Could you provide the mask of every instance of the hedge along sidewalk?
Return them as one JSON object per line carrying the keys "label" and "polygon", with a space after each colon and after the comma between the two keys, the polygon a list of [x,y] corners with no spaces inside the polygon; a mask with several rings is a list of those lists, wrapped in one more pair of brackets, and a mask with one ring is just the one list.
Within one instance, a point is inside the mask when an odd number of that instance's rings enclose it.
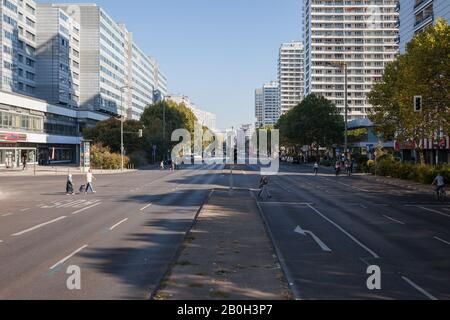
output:
{"label": "hedge along sidewalk", "polygon": [[[432,194],[434,190],[432,186],[409,180],[404,180],[397,178],[382,176],[376,176],[372,174],[368,173],[354,173],[351,178],[357,178],[364,179],[370,181],[381,183],[391,186],[399,187],[404,189],[408,189],[412,191],[418,191],[426,193]],[[319,171],[326,171],[329,173],[335,173],[334,167],[327,167],[321,166]],[[341,172],[341,177],[346,178],[345,172]],[[308,165],[312,171],[313,169],[313,165]]]}
{"label": "hedge along sidewalk", "polygon": [[158,300],[283,300],[291,299],[291,295],[265,229],[254,200],[248,191],[236,191],[231,195],[226,191],[215,190],[199,214],[197,222],[186,238],[182,251],[168,274],[162,282],[160,288],[153,297]]}

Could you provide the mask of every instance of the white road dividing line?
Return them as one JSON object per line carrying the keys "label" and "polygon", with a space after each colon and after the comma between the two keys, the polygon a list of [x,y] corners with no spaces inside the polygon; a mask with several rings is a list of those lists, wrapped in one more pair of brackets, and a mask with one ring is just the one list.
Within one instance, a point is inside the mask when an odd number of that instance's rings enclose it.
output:
{"label": "white road dividing line", "polygon": [[1,216],[3,217],[7,217],[13,215],[13,213],[7,213],[3,215]]}
{"label": "white road dividing line", "polygon": [[450,242],[449,242],[438,237],[435,237],[433,238],[439,241],[448,245],[450,245]]}
{"label": "white road dividing line", "polygon": [[140,209],[140,211],[144,211],[145,210],[151,206],[152,206],[152,203],[149,203],[149,204]]}
{"label": "white road dividing line", "polygon": [[21,212],[25,212],[31,209],[32,208],[25,208],[20,210]]}
{"label": "white road dividing line", "polygon": [[450,218],[450,215],[448,214],[443,213],[439,211],[435,210],[420,206],[416,206],[416,207],[426,211],[438,214],[443,216],[448,217]]}
{"label": "white road dividing line", "polygon": [[90,206],[83,208],[72,213],[72,215],[76,215],[77,214],[85,211],[92,208],[97,206],[101,204],[101,202],[98,202]]}
{"label": "white road dividing line", "polygon": [[432,300],[438,300],[438,299],[419,286],[411,280],[406,277],[402,276],[402,279],[410,285],[421,293],[429,299]]}
{"label": "white road dividing line", "polygon": [[126,218],[122,220],[111,227],[108,229],[111,231],[118,227],[120,225],[126,222],[127,220],[128,222],[128,218]]}
{"label": "white road dividing line", "polygon": [[20,236],[22,235],[30,232],[53,223],[57,222],[66,218],[67,218],[66,216],[62,216],[58,218],[44,223],[38,225],[20,232],[14,234],[11,236],[17,237],[15,236]]}
{"label": "white road dividing line", "polygon": [[377,254],[362,243],[344,229],[336,223],[327,217],[318,210],[311,205],[308,204],[309,209],[310,208],[318,214],[324,219],[333,225],[346,235],[348,237],[365,250],[372,255],[375,259],[379,259],[380,258]]}
{"label": "white road dividing line", "polygon": [[395,219],[386,215],[383,215],[384,217],[394,222],[402,225],[406,225],[407,224],[403,222]]}
{"label": "white road dividing line", "polygon": [[60,206],[55,207],[57,208],[62,208],[71,207],[85,202],[85,200],[77,200],[75,201],[71,201]]}
{"label": "white road dividing line", "polygon": [[61,260],[51,267],[50,266],[50,270],[52,270],[56,268],[58,266],[65,263],[67,261],[74,256],[89,246],[87,245],[85,245],[83,246],[72,253],[66,257]]}

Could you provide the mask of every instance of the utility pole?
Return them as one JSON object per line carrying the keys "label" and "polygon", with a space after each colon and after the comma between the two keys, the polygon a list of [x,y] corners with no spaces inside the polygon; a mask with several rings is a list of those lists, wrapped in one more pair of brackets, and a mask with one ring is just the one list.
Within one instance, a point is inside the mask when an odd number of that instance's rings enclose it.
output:
{"label": "utility pole", "polygon": [[121,115],[120,119],[121,123],[121,170],[123,173],[124,169],[124,123],[123,106],[123,93],[125,89],[129,89],[132,87],[128,86],[124,86],[120,88],[121,94]]}
{"label": "utility pole", "polygon": [[339,61],[341,62],[329,63],[331,62],[326,63],[326,64],[336,68],[339,68],[344,71],[344,96],[345,94],[344,101],[344,113],[345,131],[344,154],[346,159],[348,159],[348,64],[344,61]]}

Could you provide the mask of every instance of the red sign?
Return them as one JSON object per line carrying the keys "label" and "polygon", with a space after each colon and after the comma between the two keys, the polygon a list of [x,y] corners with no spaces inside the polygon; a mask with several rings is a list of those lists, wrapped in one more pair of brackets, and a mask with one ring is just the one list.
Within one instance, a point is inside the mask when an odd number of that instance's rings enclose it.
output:
{"label": "red sign", "polygon": [[15,142],[19,142],[19,141],[23,142],[27,141],[27,136],[26,134],[10,133],[4,133],[0,132],[0,141]]}

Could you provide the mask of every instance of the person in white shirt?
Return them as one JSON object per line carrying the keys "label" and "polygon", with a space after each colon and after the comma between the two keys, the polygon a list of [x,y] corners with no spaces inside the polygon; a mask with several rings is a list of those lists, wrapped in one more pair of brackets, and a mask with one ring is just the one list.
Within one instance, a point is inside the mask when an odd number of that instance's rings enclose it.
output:
{"label": "person in white shirt", "polygon": [[86,181],[87,185],[86,186],[85,193],[88,193],[90,189],[92,193],[96,193],[96,192],[93,187],[93,180],[95,180],[97,179],[93,176],[92,171],[90,168],[88,172],[86,175]]}
{"label": "person in white shirt", "polygon": [[314,167],[314,173],[317,177],[318,174],[319,168],[319,163],[317,162],[315,162]]}
{"label": "person in white shirt", "polygon": [[435,179],[433,183],[433,185],[436,185],[437,187],[436,192],[438,193],[442,190],[446,191],[445,190],[445,181],[444,177],[440,174],[438,174],[438,175]]}

